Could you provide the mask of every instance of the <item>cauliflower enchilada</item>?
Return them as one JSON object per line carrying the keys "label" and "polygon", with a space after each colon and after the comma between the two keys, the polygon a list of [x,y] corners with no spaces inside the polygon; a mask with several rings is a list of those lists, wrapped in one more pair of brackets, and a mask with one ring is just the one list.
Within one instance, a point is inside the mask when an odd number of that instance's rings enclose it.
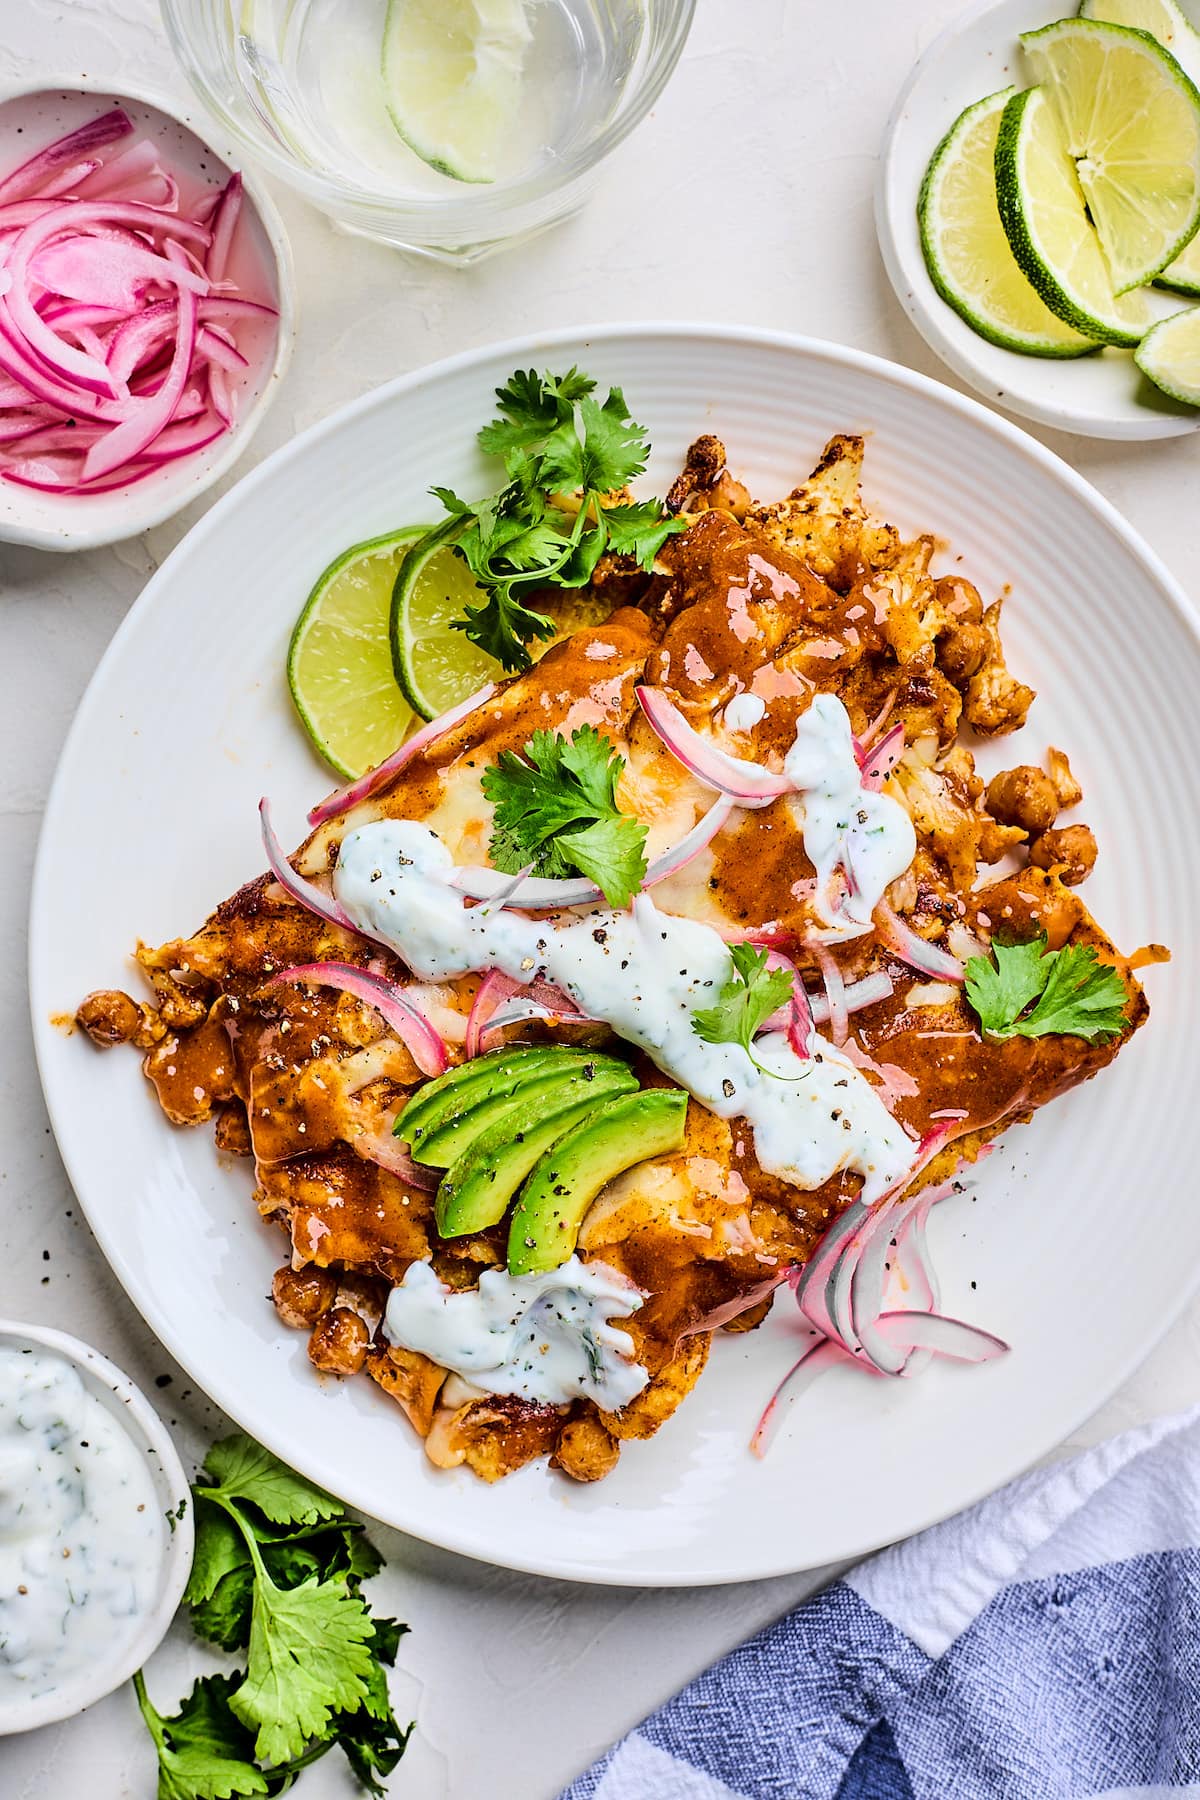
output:
{"label": "cauliflower enchilada", "polygon": [[[961,575],[937,576],[932,538],[907,541],[868,514],[860,490],[862,440],[840,436],[787,500],[758,506],[731,475],[715,438],[698,439],[658,519],[621,500],[582,584],[588,623],[542,615],[552,647],[430,724],[378,769],[313,810],[309,839],[289,862],[263,809],[268,865],[189,938],[138,952],[155,1004],[93,994],[79,1016],[98,1042],[135,1041],[164,1110],[180,1126],[215,1119],[218,1145],[253,1159],[258,1209],[289,1235],[273,1298],[284,1323],[306,1329],[317,1368],[370,1375],[402,1406],[434,1461],[494,1479],[541,1455],[578,1480],[607,1474],[626,1440],[654,1434],[699,1378],[714,1332],[755,1328],[775,1306],[800,1304],[808,1370],[848,1358],[879,1375],[911,1374],[933,1352],[976,1361],[1003,1349],[986,1331],[937,1312],[922,1250],[927,1209],[1002,1130],[1106,1065],[1148,1011],[1131,967],[1091,919],[1077,891],[1097,853],[1087,826],[1059,820],[1082,796],[1062,751],[982,782],[969,743],[1019,729],[1035,696],[1004,664],[999,615]],[[580,480],[572,531],[605,517]],[[451,495],[446,541],[473,558]],[[529,594],[509,587],[510,621]]]}

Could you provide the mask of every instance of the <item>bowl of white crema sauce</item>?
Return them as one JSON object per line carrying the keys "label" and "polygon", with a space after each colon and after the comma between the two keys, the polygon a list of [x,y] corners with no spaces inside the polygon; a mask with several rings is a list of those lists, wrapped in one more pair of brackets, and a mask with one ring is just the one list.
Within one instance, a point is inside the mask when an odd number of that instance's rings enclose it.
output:
{"label": "bowl of white crema sauce", "polygon": [[71,1716],[110,1692],[135,1673],[161,1640],[182,1597],[192,1562],[193,1532],[188,1480],[167,1431],[144,1396],[113,1364],[85,1343],[56,1330],[0,1320],[0,1736],[23,1731]]}

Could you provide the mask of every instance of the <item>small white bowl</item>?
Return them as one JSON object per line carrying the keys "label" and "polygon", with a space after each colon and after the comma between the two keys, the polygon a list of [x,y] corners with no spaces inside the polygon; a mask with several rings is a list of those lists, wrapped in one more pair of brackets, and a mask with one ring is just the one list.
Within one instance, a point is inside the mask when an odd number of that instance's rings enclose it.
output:
{"label": "small white bowl", "polygon": [[[1074,0],[984,0],[951,24],[925,51],[902,90],[884,134],[875,199],[876,227],[883,259],[898,300],[923,338],[951,369],[988,401],[1036,422],[1070,432],[1106,439],[1151,439],[1189,434],[1200,426],[1200,412],[1176,404],[1142,377],[1129,351],[1106,349],[1095,355],[1061,361],[1017,354],[982,339],[938,294],[927,272],[921,248],[916,209],[921,180],[938,141],[967,105],[1009,85],[1029,85],[1017,36],[1076,10]],[[1188,297],[1147,288],[1155,317],[1164,317],[1195,304]]]}
{"label": "small white bowl", "polygon": [[[0,540],[55,551],[89,549],[134,536],[164,521],[211,487],[240,458],[270,405],[289,362],[294,335],[294,286],[288,237],[274,204],[253,176],[243,173],[245,197],[240,229],[249,232],[269,290],[260,296],[278,309],[273,347],[244,374],[234,426],[207,448],[172,463],[126,489],[86,496],[58,496],[0,481]],[[113,106],[122,106],[140,132],[160,144],[170,165],[221,184],[238,165],[229,152],[216,146],[197,126],[190,110],[176,109],[168,99],[140,89],[115,88],[70,74],[63,79],[7,84],[0,88],[0,171],[7,171],[41,146]]]}
{"label": "small white bowl", "polygon": [[143,1394],[115,1365],[86,1343],[54,1329],[0,1319],[0,1347],[31,1346],[56,1352],[77,1370],[89,1392],[105,1406],[130,1436],[151,1475],[165,1515],[174,1521],[164,1537],[157,1601],[119,1656],[90,1668],[33,1701],[0,1702],[0,1738],[68,1718],[112,1692],[140,1669],[162,1640],[179,1605],[192,1566],[194,1538],[191,1498],[187,1477],[168,1432]]}

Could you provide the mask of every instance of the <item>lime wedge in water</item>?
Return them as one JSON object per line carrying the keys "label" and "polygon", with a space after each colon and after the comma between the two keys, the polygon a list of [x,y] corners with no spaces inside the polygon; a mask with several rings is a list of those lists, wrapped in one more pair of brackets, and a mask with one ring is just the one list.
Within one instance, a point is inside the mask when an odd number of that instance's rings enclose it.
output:
{"label": "lime wedge in water", "polygon": [[353,779],[380,763],[398,747],[414,724],[414,710],[396,683],[389,649],[388,622],[393,588],[407,549],[429,529],[418,525],[355,545],[334,560],[318,579],[294,629],[287,659],[288,682],[295,707],[316,749],[342,776]]}
{"label": "lime wedge in water", "polygon": [[531,37],[524,0],[389,0],[381,58],[385,103],[397,131],[421,159],[444,174],[465,182],[489,182],[496,178],[503,146],[511,132],[520,102],[525,59]]}
{"label": "lime wedge in water", "polygon": [[1054,110],[1041,87],[1012,95],[1002,114],[996,148],[995,177],[1000,216],[1016,261],[1047,305],[1061,319],[1086,335],[1106,343],[1130,346],[1138,343],[1149,322],[1147,303],[1142,295],[1117,296],[1095,231],[1089,217],[1072,158],[1067,153]]}
{"label": "lime wedge in water", "polygon": [[980,335],[1007,349],[1048,357],[1070,357],[1096,350],[1097,343],[1061,320],[1045,304],[1018,265],[1004,231],[996,201],[995,150],[1001,115],[1015,90],[1009,87],[966,108],[935,150],[920,190],[918,212],[923,252],[932,279],[940,294]]}
{"label": "lime wedge in water", "polygon": [[1200,94],[1174,57],[1148,33],[1091,18],[1073,18],[1023,34],[1021,40],[1032,75],[1052,103],[1111,273],[1117,296],[1149,281],[1180,253],[1200,223]]}

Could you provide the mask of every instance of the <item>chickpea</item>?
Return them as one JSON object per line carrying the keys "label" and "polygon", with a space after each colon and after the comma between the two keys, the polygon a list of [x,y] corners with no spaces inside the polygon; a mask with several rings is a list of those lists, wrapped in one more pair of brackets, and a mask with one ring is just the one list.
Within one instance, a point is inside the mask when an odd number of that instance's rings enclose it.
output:
{"label": "chickpea", "polygon": [[133,999],[121,991],[107,990],[92,993],[83,1000],[76,1013],[76,1021],[98,1047],[107,1048],[126,1043],[133,1039],[141,1024],[141,1010]]}
{"label": "chickpea", "polygon": [[1055,822],[1059,808],[1059,801],[1053,782],[1043,771],[1031,765],[1023,765],[996,775],[988,786],[986,798],[987,810],[1000,823],[1016,826],[1033,835],[1043,832]]}
{"label": "chickpea", "polygon": [[968,622],[954,627],[937,641],[938,664],[952,684],[961,688],[983,667],[988,655],[990,644],[986,631],[979,625]]}
{"label": "chickpea", "polygon": [[936,600],[958,624],[977,623],[982,620],[984,610],[979,592],[973,584],[961,576],[952,575],[939,578],[934,585],[934,595]]}
{"label": "chickpea", "polygon": [[332,1305],[339,1281],[334,1273],[327,1269],[308,1267],[296,1270],[286,1263],[275,1272],[272,1285],[272,1298],[283,1323],[294,1328],[311,1328]]}
{"label": "chickpea", "polygon": [[579,1482],[591,1482],[605,1477],[617,1463],[621,1446],[604,1428],[596,1418],[587,1416],[569,1420],[562,1428],[551,1461],[552,1465]]}
{"label": "chickpea", "polygon": [[363,1368],[370,1339],[368,1327],[359,1315],[348,1308],[335,1306],[319,1319],[310,1336],[308,1350],[310,1360],[320,1371],[341,1375],[356,1374]]}
{"label": "chickpea", "polygon": [[1048,870],[1054,868],[1063,882],[1070,886],[1078,885],[1091,873],[1097,858],[1097,843],[1092,830],[1084,824],[1075,824],[1059,829],[1049,829],[1040,836],[1030,851],[1030,861],[1037,867]]}

